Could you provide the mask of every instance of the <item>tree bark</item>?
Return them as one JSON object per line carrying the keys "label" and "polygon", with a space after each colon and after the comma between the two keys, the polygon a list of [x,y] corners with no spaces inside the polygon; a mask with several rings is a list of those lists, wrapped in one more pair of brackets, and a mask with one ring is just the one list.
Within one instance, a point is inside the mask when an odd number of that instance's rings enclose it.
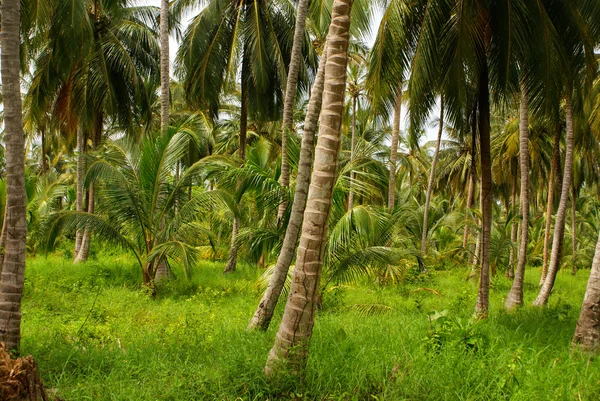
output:
{"label": "tree bark", "polygon": [[47,152],[47,149],[45,127],[41,127],[40,129],[41,139],[41,148],[42,158],[41,163],[42,177],[46,177],[48,169],[48,165],[46,156]]}
{"label": "tree bark", "polygon": [[510,233],[511,248],[509,252],[509,259],[507,273],[507,278],[514,278],[514,260],[515,250],[514,245],[517,240],[517,228],[518,224],[514,220],[514,213],[516,210],[516,204],[517,180],[517,175],[515,175],[512,187],[511,202],[511,209],[513,212],[513,220],[511,223],[511,235]]}
{"label": "tree bark", "polygon": [[529,164],[529,142],[528,138],[529,132],[528,112],[529,112],[527,95],[522,84],[521,93],[519,134],[519,152],[521,185],[520,194],[520,206],[519,208],[521,220],[520,229],[520,241],[516,271],[512,286],[505,303],[505,306],[509,311],[523,304],[523,290],[525,267],[527,259],[528,234],[529,222],[529,175],[530,171]]}
{"label": "tree bark", "polygon": [[325,68],[328,50],[326,43],[319,65],[316,77],[311,91],[311,95],[304,123],[296,185],[290,218],[286,230],[283,245],[267,288],[249,325],[248,330],[259,329],[266,330],[269,326],[286,279],[295,252],[299,234],[301,229],[307,200],[307,195],[310,182],[310,177],[314,151],[314,138],[321,110],[323,91]]}
{"label": "tree bark", "polygon": [[576,228],[577,230],[576,224],[577,220],[576,219],[576,199],[577,199],[575,187],[573,184],[571,187],[571,229],[572,233],[571,237],[572,243],[572,274],[576,276],[577,270],[577,243]]}
{"label": "tree bark", "polygon": [[482,175],[481,191],[482,207],[482,215],[481,262],[478,295],[475,312],[479,317],[486,317],[488,312],[489,296],[490,243],[492,219],[492,203],[493,199],[492,186],[491,161],[490,148],[490,117],[489,94],[489,81],[487,63],[485,60],[481,64],[481,69],[479,73],[479,97],[478,101],[480,109],[479,118],[480,148],[480,155]]}
{"label": "tree bark", "polygon": [[[84,189],[83,185],[85,176],[85,135],[81,123],[77,131],[77,156],[76,179],[76,212],[83,212],[84,198]],[[83,230],[77,230],[76,235],[74,255],[74,259],[77,259],[80,251],[83,235]]]}
{"label": "tree bark", "polygon": [[[471,119],[471,164],[469,174],[469,179],[465,217],[465,225],[463,237],[463,249],[467,249],[469,238],[469,226],[470,220],[469,213],[473,206],[475,185],[476,169],[476,158],[477,128],[477,102],[475,102]],[[467,260],[471,260],[471,253],[470,251]]]}
{"label": "tree bark", "polygon": [[390,155],[388,193],[388,209],[391,213],[395,206],[396,175],[398,145],[400,132],[402,97],[402,84],[400,84],[399,93],[397,96],[394,111],[392,133]]}
{"label": "tree bark", "polygon": [[[357,98],[353,96],[352,101],[352,111],[351,134],[351,149],[350,162],[351,166],[354,161],[355,157],[356,139],[356,118],[357,102]],[[352,210],[353,206],[354,194],[353,190],[354,176],[354,172],[352,169],[350,172],[350,178],[348,199],[348,203],[347,205],[348,211]]]}
{"label": "tree bark", "polygon": [[433,186],[435,175],[435,169],[437,161],[443,132],[444,116],[444,107],[443,96],[440,101],[440,112],[438,136],[437,139],[431,166],[425,203],[421,243],[420,252],[421,250],[421,255],[426,255],[429,209],[433,190]]}
{"label": "tree bark", "polygon": [[542,272],[540,282],[540,287],[546,279],[548,264],[549,249],[550,239],[550,232],[552,225],[552,221],[554,198],[554,182],[557,175],[559,163],[560,163],[560,146],[561,128],[559,123],[557,123],[555,128],[553,148],[553,156],[551,164],[551,168],[548,187],[548,193],[545,224],[543,254],[543,261]]}
{"label": "tree bark", "polygon": [[580,346],[583,350],[591,352],[597,352],[600,347],[600,234],[596,246],[591,270],[580,314],[572,341],[572,347]]}
{"label": "tree bark", "polygon": [[37,365],[32,356],[29,356],[13,360],[2,344],[0,344],[0,400],[11,401],[50,401],[40,377]]}
{"label": "tree bark", "polygon": [[574,144],[574,128],[572,99],[572,95],[569,91],[566,98],[566,129],[567,133],[566,140],[566,149],[560,201],[557,209],[551,256],[547,276],[538,296],[532,305],[539,306],[543,306],[547,304],[560,265],[562,242],[563,242],[566,216],[566,211],[572,179],[573,150]]}
{"label": "tree bark", "polygon": [[[293,114],[296,96],[297,83],[298,79],[302,56],[302,48],[304,40],[305,29],[308,4],[308,0],[299,0],[297,5],[296,22],[288,72],[285,92],[282,128],[281,150],[282,154],[281,159],[281,167],[280,184],[286,190],[289,186],[290,171],[287,150],[288,134],[291,132],[293,123]],[[280,222],[287,206],[287,202],[282,202],[279,207],[278,212],[278,222]]]}
{"label": "tree bark", "polygon": [[161,90],[160,105],[161,103],[161,130],[164,135],[167,134],[169,123],[169,114],[170,100],[169,96],[170,80],[170,69],[169,46],[169,29],[168,22],[169,0],[161,0],[160,17],[160,24],[159,28],[160,32],[160,68]]}
{"label": "tree bark", "polygon": [[22,109],[20,85],[20,0],[3,0],[0,7],[2,18],[2,28],[0,33],[1,53],[0,57],[5,131],[4,136],[5,144],[7,201],[6,206],[6,240],[5,255],[0,282],[0,340],[10,350],[18,350],[20,346],[21,332],[21,302],[23,290],[26,259],[26,238],[27,234],[26,217],[25,162],[24,136],[22,121]]}
{"label": "tree bark", "polygon": [[323,259],[326,242],[326,233],[337,170],[348,56],[349,31],[352,0],[334,0],[328,38],[328,56],[325,69],[325,81],[321,125],[315,153],[315,159],[302,230],[292,282],[283,318],[276,337],[275,343],[269,354],[265,369],[266,375],[282,371],[299,374],[305,370],[308,354],[308,347],[312,333]]}

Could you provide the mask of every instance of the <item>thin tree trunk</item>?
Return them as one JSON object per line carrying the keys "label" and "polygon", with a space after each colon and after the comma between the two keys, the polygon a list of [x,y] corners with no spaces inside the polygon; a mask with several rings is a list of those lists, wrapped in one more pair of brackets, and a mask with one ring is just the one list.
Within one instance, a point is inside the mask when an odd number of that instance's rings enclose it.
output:
{"label": "thin tree trunk", "polygon": [[315,153],[315,160],[304,218],[306,224],[303,225],[291,287],[282,322],[277,333],[275,343],[269,354],[265,369],[267,374],[283,371],[298,374],[304,370],[308,355],[308,347],[312,333],[326,239],[327,226],[337,170],[347,66],[350,19],[352,0],[334,0],[328,37],[329,47],[325,71],[325,78],[321,127]]}
{"label": "thin tree trunk", "polygon": [[532,305],[539,306],[543,306],[547,304],[551,292],[554,285],[555,278],[560,266],[562,242],[564,237],[566,211],[571,184],[572,174],[574,135],[572,96],[569,92],[566,99],[566,131],[567,129],[565,158],[560,201],[557,211],[556,217],[550,262],[546,278],[538,296]]}
{"label": "thin tree trunk", "polygon": [[520,115],[519,131],[520,135],[519,143],[520,175],[521,179],[520,202],[519,210],[521,219],[520,228],[520,241],[516,273],[511,289],[506,300],[505,307],[509,310],[513,309],[523,304],[523,289],[525,268],[527,257],[529,219],[529,142],[528,137],[529,133],[528,106],[528,98],[522,84],[521,92]]}
{"label": "thin tree trunk", "polygon": [[511,202],[511,209],[513,213],[513,220],[511,223],[511,232],[510,236],[511,246],[509,253],[509,259],[507,273],[507,278],[514,278],[514,260],[515,250],[514,245],[517,239],[517,228],[518,224],[514,220],[514,214],[516,211],[516,203],[517,181],[517,175],[515,175],[512,187]]}
{"label": "thin tree trunk", "polygon": [[42,177],[46,177],[48,169],[47,156],[46,158],[47,152],[46,135],[45,131],[45,127],[41,127],[40,129],[41,137],[41,146],[42,158],[41,163]]}
{"label": "thin tree trunk", "polygon": [[[471,164],[469,174],[469,179],[465,217],[465,225],[463,237],[463,250],[464,248],[466,251],[469,240],[469,236],[470,210],[472,209],[474,197],[476,170],[476,158],[477,128],[477,103],[476,101],[472,112],[471,127]],[[471,257],[471,252],[469,252],[468,260],[470,261]]]}
{"label": "thin tree trunk", "polygon": [[600,347],[600,234],[596,246],[591,270],[580,314],[572,341],[572,347],[580,346],[583,350],[591,352],[597,352]]}
{"label": "thin tree trunk", "polygon": [[168,15],[169,9],[169,0],[161,0],[160,17],[160,68],[161,90],[160,105],[161,103],[161,130],[164,135],[167,134],[169,123],[169,115],[170,101],[169,97],[170,79],[169,37]]}
{"label": "thin tree trunk", "polygon": [[319,65],[316,77],[311,91],[311,95],[304,124],[294,198],[290,217],[284,239],[283,245],[267,288],[249,325],[248,330],[259,329],[266,330],[270,323],[287,277],[288,271],[295,253],[298,238],[302,225],[307,199],[314,149],[314,138],[318,123],[322,102],[325,68],[328,50],[326,43]]}
{"label": "thin tree trunk", "polygon": [[[357,98],[353,96],[352,103],[352,111],[351,134],[351,149],[350,162],[351,166],[354,161],[355,157],[356,139],[356,118],[357,102]],[[352,169],[350,172],[350,179],[348,199],[348,203],[347,207],[349,211],[352,210],[353,206],[354,194],[353,190],[354,176],[354,172]]]}
{"label": "thin tree trunk", "polygon": [[402,84],[400,84],[399,93],[397,96],[394,110],[390,156],[388,194],[388,211],[393,211],[395,204],[396,176],[398,144],[400,132],[402,97]]}
{"label": "thin tree trunk", "polygon": [[492,219],[492,203],[493,199],[492,186],[491,161],[490,148],[490,116],[488,76],[487,61],[482,61],[479,80],[479,98],[478,102],[480,107],[479,120],[480,146],[480,154],[482,177],[481,188],[482,210],[482,228],[481,251],[482,255],[481,262],[478,295],[475,312],[479,317],[486,317],[488,312],[489,296],[490,243]]}
{"label": "thin tree trunk", "polygon": [[571,237],[572,243],[572,274],[576,276],[577,270],[577,243],[576,228],[577,230],[576,223],[577,223],[576,216],[576,192],[575,187],[573,184],[571,187],[571,229],[572,233]]}
{"label": "thin tree trunk", "polygon": [[444,102],[442,96],[440,103],[440,112],[438,136],[431,166],[425,203],[422,234],[420,251],[422,256],[426,254],[427,241],[428,223],[429,209],[433,190],[433,186],[435,175],[435,169],[437,161],[443,132],[444,116]]}
{"label": "thin tree trunk", "polygon": [[[281,149],[282,153],[280,182],[282,187],[286,190],[289,186],[290,169],[287,152],[288,134],[291,132],[293,123],[293,114],[296,96],[297,84],[302,57],[302,48],[304,40],[306,20],[308,5],[308,0],[299,0],[297,6],[296,21],[287,79],[284,101],[284,108],[283,112]],[[280,222],[287,206],[287,202],[282,202],[279,207],[278,212],[278,222]]]}
{"label": "thin tree trunk", "polygon": [[26,217],[25,162],[24,136],[22,121],[22,110],[20,84],[20,38],[19,34],[20,14],[20,0],[3,0],[0,7],[2,18],[2,28],[0,34],[1,52],[0,57],[5,131],[4,136],[5,144],[7,201],[6,206],[6,242],[4,263],[0,280],[0,341],[10,350],[18,350],[20,346],[21,330],[21,302],[23,290],[26,259],[26,238],[27,234]]}
{"label": "thin tree trunk", "polygon": [[559,163],[560,163],[560,145],[561,127],[559,123],[557,123],[555,128],[553,150],[553,155],[548,187],[548,195],[546,212],[546,216],[544,236],[543,259],[542,274],[541,273],[540,286],[541,286],[545,280],[547,274],[550,238],[550,233],[552,225],[552,221],[554,198],[554,182],[557,175]]}
{"label": "thin tree trunk", "polygon": [[[77,156],[76,179],[76,212],[83,212],[84,200],[84,190],[83,186],[85,175],[85,135],[82,126],[80,125],[77,131]],[[75,244],[74,259],[76,259],[79,254],[83,236],[83,231],[79,229],[76,232],[76,239]]]}

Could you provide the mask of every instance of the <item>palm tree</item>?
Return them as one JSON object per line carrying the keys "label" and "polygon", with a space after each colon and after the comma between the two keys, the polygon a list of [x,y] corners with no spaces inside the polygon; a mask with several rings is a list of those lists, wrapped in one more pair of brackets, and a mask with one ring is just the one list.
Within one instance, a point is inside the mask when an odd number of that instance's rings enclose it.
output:
{"label": "palm tree", "polygon": [[20,346],[21,332],[21,301],[25,276],[27,228],[25,178],[25,140],[22,125],[21,83],[20,76],[20,0],[6,0],[1,3],[2,27],[0,35],[2,92],[5,130],[4,137],[6,148],[6,179],[7,183],[6,216],[3,226],[7,236],[2,263],[0,267],[0,340],[9,349],[18,350]]}
{"label": "palm tree", "polygon": [[[332,9],[332,17],[328,37],[328,54],[325,69],[321,129],[316,148],[314,165],[303,224],[290,293],[274,345],[270,352],[265,369],[268,375],[290,367],[292,372],[299,373],[305,369],[308,353],[308,346],[312,333],[315,311],[318,299],[318,289],[323,259],[323,253],[337,167],[341,128],[350,32],[350,14],[353,0],[335,0]],[[330,199],[323,203],[322,199]]]}

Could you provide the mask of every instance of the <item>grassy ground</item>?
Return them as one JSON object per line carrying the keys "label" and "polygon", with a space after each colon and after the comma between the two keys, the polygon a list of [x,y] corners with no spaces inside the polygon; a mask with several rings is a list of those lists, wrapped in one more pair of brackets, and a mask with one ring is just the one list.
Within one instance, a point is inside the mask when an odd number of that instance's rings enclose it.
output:
{"label": "grassy ground", "polygon": [[[500,310],[510,283],[502,277],[492,282],[490,319],[475,324],[469,320],[475,301],[476,283],[465,281],[466,270],[443,271],[412,279],[410,284],[382,288],[367,284],[339,288],[325,294],[323,308],[317,316],[308,369],[303,385],[282,378],[267,380],[262,372],[266,356],[272,344],[281,312],[281,304],[274,325],[265,333],[249,333],[245,329],[260,296],[256,283],[258,272],[248,266],[229,276],[221,275],[222,265],[204,262],[190,282],[182,278],[161,286],[159,299],[152,299],[140,289],[140,273],[132,260],[124,257],[105,257],[79,266],[58,257],[37,257],[28,261],[23,319],[23,353],[32,353],[38,362],[46,384],[67,400],[265,400],[269,399],[386,400],[600,400],[600,361],[569,354],[569,344],[578,316],[588,272],[583,270],[576,277],[560,272],[550,306],[544,309],[525,308],[511,315]],[[539,270],[527,272],[526,303],[535,299]],[[446,317],[430,322],[430,311],[445,311]]]}

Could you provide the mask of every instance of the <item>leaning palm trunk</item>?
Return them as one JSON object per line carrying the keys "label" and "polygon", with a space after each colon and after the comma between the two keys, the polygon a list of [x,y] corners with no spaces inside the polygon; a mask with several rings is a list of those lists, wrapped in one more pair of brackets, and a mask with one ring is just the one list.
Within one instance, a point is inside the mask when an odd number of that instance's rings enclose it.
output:
{"label": "leaning palm trunk", "polygon": [[[357,98],[353,96],[352,103],[352,123],[351,130],[352,134],[351,139],[351,147],[350,164],[352,165],[354,161],[355,157],[356,141],[356,122]],[[350,179],[349,188],[348,203],[347,207],[349,211],[353,209],[354,197],[353,185],[354,183],[354,172],[352,169],[350,172]]]}
{"label": "leaning palm trunk", "polygon": [[396,176],[398,144],[400,133],[401,107],[402,103],[402,85],[401,83],[399,93],[397,96],[394,110],[390,156],[389,174],[388,193],[388,209],[390,212],[394,210],[395,204]]}
{"label": "leaning palm trunk", "polygon": [[554,183],[558,170],[558,166],[560,162],[560,145],[561,127],[557,122],[555,130],[553,149],[553,156],[551,166],[551,170],[549,179],[545,226],[544,237],[542,272],[540,282],[540,287],[544,283],[547,274],[550,238],[550,233],[553,213],[554,193]]}
{"label": "leaning palm trunk", "polygon": [[350,19],[352,0],[335,0],[332,9],[332,18],[328,35],[328,56],[325,69],[325,81],[320,131],[315,152],[315,159],[302,230],[292,282],[283,318],[276,337],[275,343],[269,354],[265,369],[267,374],[283,371],[298,374],[304,370],[308,355],[308,347],[312,332],[325,247],[327,226],[337,171],[347,66]]}
{"label": "leaning palm trunk", "polygon": [[529,214],[529,143],[528,136],[529,132],[528,111],[528,99],[523,86],[521,92],[519,134],[519,151],[521,184],[520,195],[520,215],[521,219],[520,228],[520,241],[516,271],[512,286],[506,300],[505,307],[510,310],[522,305],[523,303],[523,288],[525,268],[527,257]]}
{"label": "leaning palm trunk", "polygon": [[[462,246],[464,250],[466,250],[469,242],[469,236],[470,212],[473,205],[475,185],[476,169],[476,156],[475,158],[477,135],[477,103],[476,101],[472,112],[471,123],[471,163],[469,171],[469,178],[465,216],[465,223]],[[467,257],[469,265],[471,260],[473,250],[471,249]],[[471,244],[470,248],[473,248]]]}
{"label": "leaning palm trunk", "polygon": [[[83,212],[84,198],[84,192],[85,164],[85,137],[84,132],[81,126],[79,126],[77,132],[77,156],[76,179],[76,212]],[[77,230],[76,234],[74,258],[77,259],[79,254],[83,237],[83,230]]]}
{"label": "leaning palm trunk", "polygon": [[[306,20],[308,5],[308,0],[298,0],[295,27],[285,92],[282,128],[281,163],[281,168],[280,183],[283,188],[287,189],[289,185],[290,170],[287,152],[288,133],[292,130],[293,118],[293,113],[296,95],[297,84],[302,54],[302,47],[304,39]],[[287,207],[287,202],[282,202],[279,207],[278,212],[278,222],[280,221]]]}
{"label": "leaning palm trunk", "polygon": [[[90,246],[91,240],[91,233],[89,230],[85,229],[81,238],[80,249],[73,263],[78,263],[87,261],[89,257]],[[87,212],[91,214],[95,213],[95,193],[93,185],[88,188],[88,203]]]}
{"label": "leaning palm trunk", "polygon": [[[507,273],[507,278],[514,278],[514,262],[515,250],[514,245],[517,241],[517,228],[518,224],[514,220],[514,214],[513,216],[513,220],[511,223],[511,231],[510,235],[511,247],[509,253],[509,259]],[[512,188],[511,201],[511,211],[515,212],[516,203],[517,181],[517,176],[515,175]]]}
{"label": "leaning palm trunk", "polygon": [[572,341],[573,346],[579,345],[584,351],[597,352],[600,346],[600,235],[599,235],[593,260],[591,271],[580,314]]}
{"label": "leaning palm trunk", "polygon": [[561,195],[556,217],[550,262],[546,278],[538,296],[532,305],[543,306],[547,304],[560,264],[562,243],[564,235],[566,211],[571,184],[573,157],[574,135],[572,97],[570,92],[566,99],[566,128],[567,132],[566,141],[566,147],[563,178],[562,183]]}
{"label": "leaning palm trunk", "polygon": [[319,65],[315,81],[311,91],[311,96],[304,124],[296,185],[292,208],[281,251],[266,290],[250,323],[248,329],[259,329],[266,330],[269,325],[286,280],[288,271],[295,252],[305,210],[314,150],[314,138],[321,109],[323,90],[325,67],[327,56],[327,45],[326,43]]}
{"label": "leaning palm trunk", "polygon": [[481,317],[486,317],[488,312],[489,296],[490,245],[492,217],[492,200],[493,202],[490,145],[490,118],[488,69],[485,61],[480,65],[482,66],[479,79],[479,98],[478,102],[480,107],[479,120],[480,144],[480,155],[482,176],[481,183],[482,225],[480,276],[478,294],[475,310],[476,314]]}
{"label": "leaning palm trunk", "polygon": [[433,188],[435,173],[435,169],[438,157],[442,137],[444,120],[444,107],[443,96],[440,102],[440,114],[438,135],[432,161],[428,184],[424,209],[424,213],[422,234],[420,251],[422,256],[426,254],[428,223],[429,210]]}
{"label": "leaning palm trunk", "polygon": [[572,185],[571,198],[571,229],[572,251],[572,274],[576,275],[577,271],[577,267],[576,263],[577,259],[577,252],[576,221],[576,192],[575,187],[576,186]]}
{"label": "leaning palm trunk", "polygon": [[26,221],[25,156],[20,85],[20,38],[19,34],[20,14],[20,0],[3,0],[0,7],[2,18],[2,29],[0,33],[1,53],[0,57],[5,129],[4,133],[5,145],[7,194],[6,209],[6,241],[4,262],[0,282],[0,341],[10,350],[18,350],[20,345],[21,301],[23,291],[26,256],[26,242],[27,230]]}
{"label": "leaning palm trunk", "polygon": [[231,242],[231,246],[228,258],[225,269],[224,268],[224,273],[231,273],[236,270],[237,260],[237,255],[239,247],[238,240],[239,231],[240,225],[240,217],[236,215],[234,219],[232,230]]}

